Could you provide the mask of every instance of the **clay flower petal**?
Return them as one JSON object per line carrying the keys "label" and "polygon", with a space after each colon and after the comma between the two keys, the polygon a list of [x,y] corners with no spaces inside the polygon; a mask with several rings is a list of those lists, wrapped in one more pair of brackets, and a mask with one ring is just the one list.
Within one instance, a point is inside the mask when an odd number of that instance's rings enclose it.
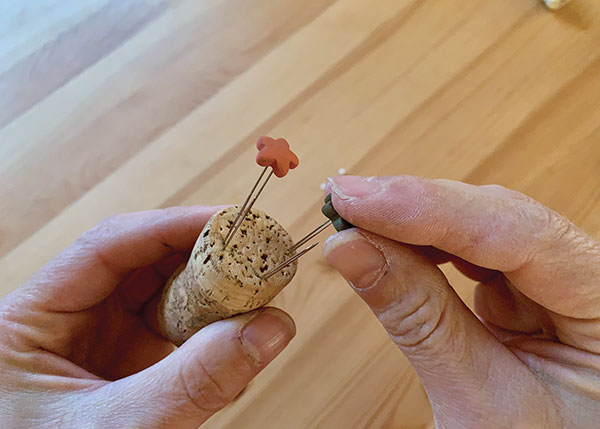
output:
{"label": "clay flower petal", "polygon": [[266,136],[262,136],[258,140],[256,145],[259,152],[256,157],[256,161],[259,165],[264,167],[271,166],[276,176],[280,178],[285,176],[289,170],[297,167],[299,163],[299,159],[291,150],[287,141],[282,138],[274,139]]}

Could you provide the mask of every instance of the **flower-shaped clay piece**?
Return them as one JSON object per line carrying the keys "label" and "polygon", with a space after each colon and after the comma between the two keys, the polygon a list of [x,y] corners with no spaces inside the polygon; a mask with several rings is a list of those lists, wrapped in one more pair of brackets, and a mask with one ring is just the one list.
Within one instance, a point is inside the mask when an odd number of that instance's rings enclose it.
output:
{"label": "flower-shaped clay piece", "polygon": [[285,176],[289,170],[297,167],[299,163],[298,157],[292,152],[287,141],[281,138],[275,139],[269,137],[263,136],[258,139],[258,140],[256,145],[259,151],[256,158],[256,161],[259,165],[264,167],[271,166],[275,175],[280,178]]}

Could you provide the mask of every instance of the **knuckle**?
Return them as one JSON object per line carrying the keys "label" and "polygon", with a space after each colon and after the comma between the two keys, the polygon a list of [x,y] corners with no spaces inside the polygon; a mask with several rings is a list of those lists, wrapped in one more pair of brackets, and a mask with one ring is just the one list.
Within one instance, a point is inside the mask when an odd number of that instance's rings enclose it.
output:
{"label": "knuckle", "polygon": [[112,214],[107,216],[100,220],[100,221],[97,225],[98,228],[105,228],[109,229],[114,228],[117,224],[121,222],[126,215],[124,214]]}
{"label": "knuckle", "polygon": [[546,212],[543,222],[544,229],[549,237],[560,240],[565,239],[569,239],[575,235],[576,229],[572,223],[568,220],[557,213],[549,209],[544,211]]}
{"label": "knuckle", "polygon": [[535,201],[519,206],[521,217],[525,219],[533,228],[532,229],[540,234],[540,238],[555,237],[562,236],[570,230],[571,224],[569,221],[554,211],[543,205]]}
{"label": "knuckle", "polygon": [[521,192],[506,187],[498,184],[482,185],[481,188],[491,191],[492,193],[501,197],[507,198],[515,200],[533,203],[537,203],[534,199],[527,195]]}
{"label": "knuckle", "polygon": [[97,224],[87,231],[81,236],[79,240],[84,243],[94,242],[101,238],[112,235],[117,230],[119,226],[124,220],[126,216],[125,214],[114,214],[105,217],[98,222]]}
{"label": "knuckle", "polygon": [[430,347],[430,343],[434,343],[443,321],[446,308],[446,304],[447,300],[445,296],[433,295],[429,294],[419,300],[412,301],[412,302],[405,300],[393,303],[378,316],[380,320],[395,343],[403,348],[414,349],[424,349]]}
{"label": "knuckle", "polygon": [[594,256],[599,255],[600,247],[599,243],[586,234],[573,223],[569,220],[555,213],[555,218],[553,221],[553,227],[550,229],[555,231],[554,235],[548,239],[549,244],[551,247],[553,243],[559,242],[564,244],[570,249],[570,253],[575,257],[586,255],[590,260],[594,260]]}
{"label": "knuckle", "polygon": [[195,355],[191,355],[185,362],[179,374],[180,383],[183,387],[188,400],[201,411],[211,414],[221,409],[226,405],[233,400],[234,395],[229,394],[227,390],[207,368],[203,362],[201,356]]}
{"label": "knuckle", "polygon": [[115,220],[115,215],[110,215],[102,219],[95,225],[87,231],[82,235],[82,239],[86,240],[90,240],[102,235],[103,235],[108,231],[114,228]]}
{"label": "knuckle", "polygon": [[540,204],[531,197],[517,190],[511,189],[499,184],[487,184],[478,186],[479,190],[483,191],[483,193],[493,197],[494,198],[499,198],[505,200],[512,200],[522,202],[526,202],[534,204]]}
{"label": "knuckle", "polygon": [[485,184],[487,185],[483,185],[479,186],[479,189],[500,195],[501,196],[507,196],[511,195],[514,191],[503,186],[498,184]]}
{"label": "knuckle", "polygon": [[567,219],[555,213],[554,215],[550,215],[550,230],[553,240],[562,241],[569,243],[574,243],[578,242],[581,235],[579,229],[571,222]]}
{"label": "knuckle", "polygon": [[530,249],[522,254],[526,255],[525,261],[521,266],[521,268],[536,259],[541,255],[554,254],[556,249],[560,249],[574,257],[585,255],[589,257],[596,254],[600,251],[600,247],[599,243],[586,234],[568,219],[551,209],[535,201],[520,207],[522,217],[532,232]]}
{"label": "knuckle", "polygon": [[587,236],[580,231],[571,221],[558,213],[538,203],[528,205],[527,211],[530,216],[530,220],[535,231],[538,231],[538,239],[543,248],[546,245],[551,245],[558,242],[567,243],[577,243]]}
{"label": "knuckle", "polygon": [[512,199],[521,201],[526,202],[533,205],[542,206],[539,202],[530,196],[520,192],[518,191],[510,190]]}

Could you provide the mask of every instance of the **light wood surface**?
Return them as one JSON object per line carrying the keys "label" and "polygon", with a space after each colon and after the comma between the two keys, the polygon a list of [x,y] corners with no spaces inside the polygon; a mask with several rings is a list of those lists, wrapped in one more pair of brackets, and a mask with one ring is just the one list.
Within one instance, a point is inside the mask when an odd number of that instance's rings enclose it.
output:
{"label": "light wood surface", "polygon": [[[568,216],[593,236],[600,236],[600,1],[576,0],[558,13],[547,12],[539,0],[202,0],[41,0],[33,2],[0,2],[0,294],[5,295],[97,221],[112,213],[177,205],[234,203],[242,201],[260,171],[254,163],[254,140],[261,134],[287,137],[300,157],[302,165],[283,180],[272,182],[258,204],[299,237],[321,222],[319,184],[343,167],[352,175],[411,174],[464,180],[474,184],[497,183],[523,191]],[[261,374],[235,403],[209,421],[207,428],[271,428],[432,427],[431,412],[419,380],[365,307],[316,251],[302,260],[295,280],[275,301],[297,320],[298,336],[276,362]],[[468,304],[472,285],[447,267],[443,269]]]}

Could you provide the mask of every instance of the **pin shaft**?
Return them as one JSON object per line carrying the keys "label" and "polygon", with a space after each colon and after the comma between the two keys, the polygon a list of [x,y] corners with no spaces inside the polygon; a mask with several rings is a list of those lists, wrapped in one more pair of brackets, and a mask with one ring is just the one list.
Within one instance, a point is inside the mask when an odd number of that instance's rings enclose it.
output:
{"label": "pin shaft", "polygon": [[268,167],[265,167],[262,171],[258,179],[255,183],[239,211],[226,237],[225,242],[227,243],[233,230],[233,228],[237,223],[241,215],[244,211],[253,194],[266,172]]}
{"label": "pin shaft", "polygon": [[291,247],[288,249],[287,254],[291,254],[292,253],[306,243],[326,229],[329,225],[333,224],[331,220],[327,220],[322,224],[320,225]]}
{"label": "pin shaft", "polygon": [[246,216],[250,211],[260,195],[262,193],[273,174],[273,169],[269,174],[258,191],[256,195],[248,205],[248,202],[253,194],[265,173],[268,167],[265,167],[259,178],[253,187],[251,191],[236,218],[225,239],[224,247],[225,249],[235,235],[235,234],[241,226]]}
{"label": "pin shaft", "polygon": [[317,242],[306,248],[299,253],[289,259],[285,261],[262,276],[262,280],[267,280],[287,266],[295,261],[318,245],[319,243]]}

